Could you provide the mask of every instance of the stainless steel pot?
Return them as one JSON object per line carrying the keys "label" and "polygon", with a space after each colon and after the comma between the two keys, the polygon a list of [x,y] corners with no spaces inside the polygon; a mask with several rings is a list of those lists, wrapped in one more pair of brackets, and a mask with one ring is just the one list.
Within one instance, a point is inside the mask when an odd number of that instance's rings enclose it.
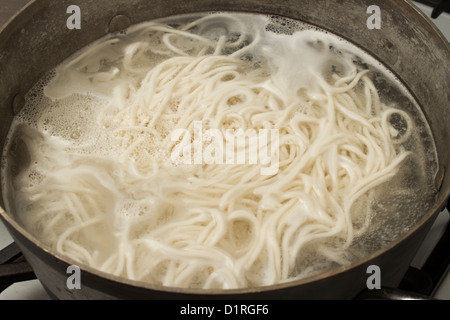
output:
{"label": "stainless steel pot", "polygon": [[[77,50],[110,32],[117,31],[135,23],[176,14],[213,11],[237,11],[280,15],[314,24],[347,39],[372,54],[394,72],[414,95],[421,106],[433,133],[438,154],[439,170],[435,180],[435,186],[438,191],[435,203],[413,227],[403,237],[364,260],[312,278],[261,288],[210,291],[167,288],[128,280],[102,273],[81,265],[81,290],[69,289],[66,284],[69,275],[67,271],[68,266],[76,263],[43,245],[19,225],[12,214],[5,212],[3,199],[0,210],[0,216],[41,282],[52,296],[62,299],[110,299],[114,298],[131,299],[213,298],[256,299],[270,298],[279,299],[306,299],[353,298],[366,287],[368,277],[367,266],[374,265],[380,266],[382,286],[396,287],[405,273],[410,263],[436,216],[444,207],[450,195],[450,150],[447,145],[450,140],[450,49],[446,40],[428,19],[419,12],[409,1],[391,0],[364,1],[360,0],[286,0],[282,1],[260,0],[194,0],[190,1],[164,0],[147,1],[143,0],[78,0],[77,4],[81,10],[81,29],[68,29],[66,23],[68,18],[67,9],[74,1],[58,0],[41,0],[30,2],[16,17],[0,30],[0,145],[3,146],[13,117],[24,104],[24,95],[41,76]],[[369,29],[366,24],[369,15],[366,8],[375,3],[381,9],[381,29]]]}

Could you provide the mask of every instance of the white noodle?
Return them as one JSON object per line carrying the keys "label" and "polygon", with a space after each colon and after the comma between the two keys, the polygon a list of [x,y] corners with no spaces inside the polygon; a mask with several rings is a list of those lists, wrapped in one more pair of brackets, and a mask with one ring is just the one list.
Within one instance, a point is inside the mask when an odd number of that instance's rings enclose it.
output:
{"label": "white noodle", "polygon": [[[224,14],[204,17],[185,26],[174,28],[160,24],[149,24],[138,32],[162,37],[157,47],[142,40],[129,44],[125,50],[120,71],[92,72],[92,83],[114,81],[113,97],[99,113],[103,127],[116,146],[114,159],[96,154],[85,154],[76,147],[60,148],[56,139],[45,142],[64,151],[47,162],[45,150],[37,149],[33,157],[46,177],[39,185],[23,188],[17,201],[33,199],[23,215],[24,223],[45,242],[49,243],[62,253],[100,270],[130,278],[175,287],[228,288],[266,285],[309,275],[309,269],[295,270],[306,248],[316,248],[318,254],[339,264],[347,262],[342,253],[370,224],[370,212],[353,212],[352,207],[360,197],[394,176],[400,163],[408,154],[397,146],[408,137],[412,122],[406,113],[382,104],[367,70],[359,70],[354,66],[342,75],[335,74],[328,81],[321,72],[313,72],[309,79],[315,90],[289,90],[267,71],[271,65],[255,67],[243,57],[257,48],[263,38],[260,31],[247,38],[244,31],[232,42],[225,33],[210,38],[189,31],[218,21],[243,30],[246,25],[238,18]],[[277,129],[279,133],[279,169],[276,175],[261,175],[262,164],[243,165],[239,164],[173,165],[169,156],[178,143],[171,141],[170,133],[179,128],[193,133],[195,121],[202,121],[206,129]],[[165,57],[144,73],[140,66],[147,50]],[[395,139],[396,133],[389,121],[395,113],[407,122],[407,131]],[[69,64],[68,68],[82,68],[84,59],[99,48],[95,47]],[[137,77],[114,82],[124,71]],[[365,222],[357,226],[352,222],[358,215]],[[101,48],[119,42],[114,39],[102,44]],[[327,245],[332,238],[334,245]]]}

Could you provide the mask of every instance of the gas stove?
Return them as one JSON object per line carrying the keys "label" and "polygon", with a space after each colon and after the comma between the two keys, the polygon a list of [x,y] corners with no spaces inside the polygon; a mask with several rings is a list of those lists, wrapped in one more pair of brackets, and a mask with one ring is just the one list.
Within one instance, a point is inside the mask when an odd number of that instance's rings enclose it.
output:
{"label": "gas stove", "polygon": [[[447,208],[440,213],[414,259],[399,288],[407,292],[417,293],[426,297],[444,300],[450,300],[450,275],[449,271],[450,263],[450,215]],[[1,221],[0,222],[0,300],[49,300],[50,297],[38,280],[34,278],[34,274],[15,246],[12,239]],[[445,0],[413,1],[432,20],[450,43],[450,0]],[[22,1],[0,0],[0,24],[5,23],[8,15],[10,16],[28,1]],[[18,268],[16,277],[13,284],[3,288],[1,278],[3,273],[9,272],[10,268]]]}

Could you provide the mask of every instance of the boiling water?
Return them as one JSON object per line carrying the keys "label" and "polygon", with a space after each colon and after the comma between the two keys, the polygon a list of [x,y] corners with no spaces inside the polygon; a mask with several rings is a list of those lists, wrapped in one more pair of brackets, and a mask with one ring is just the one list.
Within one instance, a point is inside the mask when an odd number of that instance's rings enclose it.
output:
{"label": "boiling water", "polygon": [[[410,229],[434,201],[433,179],[436,169],[436,155],[430,131],[419,108],[410,94],[390,72],[368,54],[336,36],[305,24],[284,18],[242,14],[219,14],[204,16],[178,16],[158,21],[194,36],[165,36],[168,27],[155,28],[153,24],[142,24],[103,39],[76,54],[47,75],[27,94],[25,107],[14,120],[2,157],[2,183],[7,210],[42,242],[102,270],[131,278],[170,286],[227,288],[264,285],[312,275],[359,260],[392,242]],[[353,226],[366,232],[352,236],[351,242],[341,246],[345,239],[339,234],[305,244],[286,266],[288,249],[281,246],[274,251],[259,248],[254,237],[258,232],[254,220],[279,211],[289,204],[276,190],[253,189],[244,200],[215,203],[207,197],[220,198],[229,191],[226,186],[231,176],[238,172],[221,167],[227,174],[226,178],[204,175],[211,168],[204,164],[181,165],[171,162],[170,149],[166,149],[167,139],[180,122],[180,114],[208,107],[200,104],[193,109],[183,103],[183,98],[197,91],[195,85],[184,95],[160,98],[167,106],[154,125],[136,96],[149,81],[148,74],[169,59],[176,57],[235,56],[240,64],[234,68],[221,61],[217,67],[230,69],[222,83],[250,79],[259,85],[252,93],[264,90],[283,98],[263,102],[269,111],[297,103],[289,118],[295,113],[308,114],[308,105],[325,118],[327,101],[324,85],[349,76],[356,70],[369,70],[368,76],[376,88],[382,105],[402,109],[409,117],[394,112],[388,120],[394,144],[394,153],[409,152],[392,180],[365,193],[352,206]],[[291,206],[298,216],[288,213],[273,224],[285,220],[290,224],[308,225],[306,216],[329,210],[334,217],[333,206],[328,202],[315,213],[307,199]],[[187,64],[172,74],[162,67],[160,80],[148,88],[161,91],[182,73],[202,66]],[[246,104],[247,93],[231,92],[227,104],[230,109]],[[364,101],[365,89],[358,83],[354,89],[354,100]],[[240,128],[243,120],[229,119],[223,123],[228,128]],[[203,192],[207,193],[195,208],[189,200]],[[208,258],[207,249],[218,246],[213,260],[201,265]],[[268,116],[259,127],[277,128]],[[245,249],[252,246],[260,251],[260,257],[255,258]],[[194,221],[196,226],[187,230],[180,221]],[[203,175],[211,180],[208,185],[198,182]],[[235,181],[235,188],[247,181],[241,177]],[[278,229],[274,231],[281,243],[284,236]],[[137,106],[128,113],[122,111],[133,104]],[[271,270],[265,263],[274,265],[282,270]],[[254,264],[246,266],[239,263],[246,259]],[[150,106],[157,95],[144,101]],[[302,237],[303,228],[291,236]],[[213,120],[203,122],[206,127],[211,128]],[[202,100],[205,104],[217,94],[213,92],[211,97]],[[234,90],[246,91],[238,83]],[[146,265],[153,265],[151,272],[145,271]],[[284,257],[272,257],[275,251]],[[309,188],[303,183],[295,188]],[[217,43],[223,43],[218,53]],[[197,267],[190,271],[189,263]],[[173,253],[181,251],[182,258]],[[172,227],[163,229],[166,222]],[[310,105],[303,101],[317,101]],[[132,242],[143,238],[145,242]],[[277,86],[263,85],[270,82]]]}

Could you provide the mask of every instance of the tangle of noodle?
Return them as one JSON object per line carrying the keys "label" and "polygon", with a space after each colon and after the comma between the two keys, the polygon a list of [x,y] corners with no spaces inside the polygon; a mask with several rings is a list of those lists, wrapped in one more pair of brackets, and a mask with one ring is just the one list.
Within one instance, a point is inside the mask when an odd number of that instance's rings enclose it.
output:
{"label": "tangle of noodle", "polygon": [[[146,25],[141,31],[161,40],[157,45],[144,41],[128,44],[119,69],[89,73],[91,83],[109,83],[124,71],[136,76],[112,90],[113,99],[100,112],[99,121],[121,150],[114,158],[80,152],[76,147],[61,143],[61,139],[25,131],[24,138],[43,176],[40,183],[27,186],[17,192],[16,207],[26,206],[24,222],[40,239],[52,245],[61,253],[102,271],[134,279],[172,287],[231,288],[266,285],[310,275],[311,268],[298,268],[306,250],[314,250],[316,255],[338,264],[347,263],[346,250],[356,237],[364,233],[370,221],[369,210],[351,210],[357,200],[394,176],[400,163],[408,155],[398,145],[390,117],[395,113],[407,121],[409,131],[412,125],[407,114],[382,104],[367,71],[354,67],[348,73],[327,77],[317,72],[311,81],[320,88],[313,93],[303,90],[288,91],[269,73],[267,65],[255,66],[247,54],[261,41],[258,33],[250,37],[221,35],[214,38],[191,32],[213,18],[240,22],[229,15],[211,15],[177,28],[155,23]],[[279,132],[278,173],[273,175],[261,175],[262,164],[173,164],[169,156],[180,141],[171,141],[171,133],[178,128],[193,133],[196,121],[201,121],[205,129],[230,130],[275,129]],[[149,69],[140,68],[141,59],[150,52],[161,60]],[[68,65],[80,69],[89,51]],[[46,143],[35,143],[36,135]],[[100,46],[115,44],[114,39]],[[24,174],[16,180],[26,179]]]}

